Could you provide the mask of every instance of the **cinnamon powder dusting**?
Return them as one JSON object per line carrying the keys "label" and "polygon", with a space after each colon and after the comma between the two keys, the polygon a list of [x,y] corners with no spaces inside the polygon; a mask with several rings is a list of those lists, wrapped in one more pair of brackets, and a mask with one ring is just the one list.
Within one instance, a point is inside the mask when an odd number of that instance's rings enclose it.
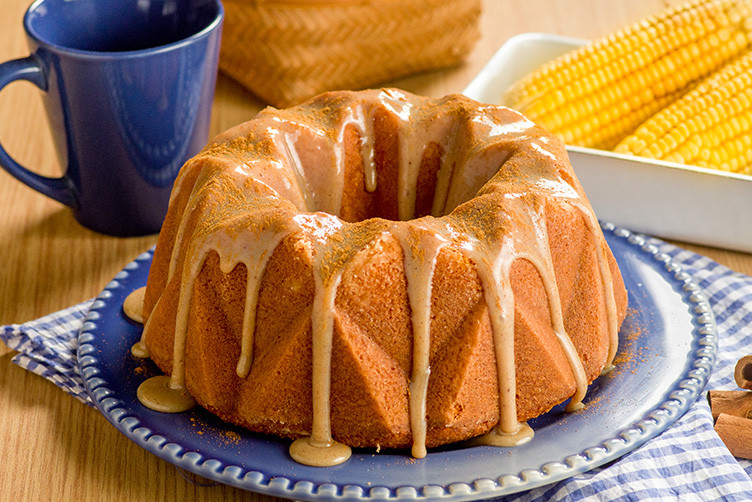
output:
{"label": "cinnamon powder dusting", "polygon": [[[575,375],[575,403],[583,398],[588,379],[574,343],[566,332],[547,226],[548,214],[558,210],[580,213],[594,247],[602,298],[598,299],[613,360],[625,294],[614,297],[622,282],[616,281],[605,242],[581,188],[562,160],[567,156],[560,143],[520,115],[506,108],[481,105],[459,95],[432,100],[391,89],[376,91],[330,93],[291,110],[265,109],[253,120],[222,134],[191,162],[200,171],[182,212],[166,224],[175,230],[164,291],[179,292],[173,322],[147,322],[143,333],[146,344],[160,337],[150,332],[169,324],[173,330],[171,386],[182,386],[191,370],[186,353],[191,342],[191,310],[195,281],[209,255],[217,255],[221,271],[227,275],[239,264],[247,269],[237,376],[241,387],[262,357],[255,350],[257,304],[267,267],[281,242],[290,239],[306,250],[315,289],[309,322],[313,355],[310,369],[312,418],[309,437],[294,447],[302,462],[343,462],[350,451],[333,437],[332,345],[347,316],[337,310],[335,298],[346,271],[363,251],[375,249],[385,238],[398,242],[403,258],[413,344],[408,379],[409,432],[415,457],[425,456],[427,446],[445,432],[427,423],[431,392],[431,346],[434,312],[433,276],[447,272],[438,268],[439,256],[451,251],[474,265],[473,280],[480,282],[487,311],[499,395],[492,401],[499,415],[498,423],[485,438],[494,444],[514,444],[532,437],[532,431],[518,421],[514,348],[515,300],[511,285],[512,263],[521,258],[530,263],[540,277],[556,346]],[[347,179],[345,139],[348,128],[355,129],[363,180],[355,197],[347,197],[347,211],[368,216],[360,221],[346,222],[340,218]],[[385,200],[396,218],[376,218],[356,206],[359,200]],[[164,311],[159,291],[148,294],[158,299],[154,311]]]}

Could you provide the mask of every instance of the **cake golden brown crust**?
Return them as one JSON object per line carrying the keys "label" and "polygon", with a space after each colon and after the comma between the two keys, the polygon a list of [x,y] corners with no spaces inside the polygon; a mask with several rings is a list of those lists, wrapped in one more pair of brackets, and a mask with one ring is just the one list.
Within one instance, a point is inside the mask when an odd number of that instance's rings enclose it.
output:
{"label": "cake golden brown crust", "polygon": [[221,135],[182,169],[154,255],[144,303],[144,341],[155,364],[184,384],[199,403],[222,418],[256,431],[291,438],[313,435],[360,447],[414,447],[424,434],[427,447],[460,441],[497,429],[501,434],[582,392],[614,358],[616,333],[626,313],[627,295],[617,266],[559,141],[512,110],[477,103],[458,95],[432,101],[395,90],[329,93],[289,110],[266,109],[256,118]]}

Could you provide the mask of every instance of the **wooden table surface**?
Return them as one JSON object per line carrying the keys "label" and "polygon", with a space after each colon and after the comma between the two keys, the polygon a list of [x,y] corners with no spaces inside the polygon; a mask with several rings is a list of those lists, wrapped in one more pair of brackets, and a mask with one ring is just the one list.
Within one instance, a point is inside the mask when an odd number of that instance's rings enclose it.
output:
{"label": "wooden table surface", "polygon": [[[58,500],[86,501],[93,500],[255,500],[271,498],[220,485],[204,486],[187,477],[170,464],[142,450],[115,430],[97,411],[68,396],[51,383],[11,363],[13,352],[0,344],[0,499],[17,501]],[[79,226],[65,207],[29,189],[0,170],[0,324],[22,323],[96,296],[120,269],[155,242],[156,236],[123,239],[98,235]],[[593,38],[661,9],[668,2],[664,0],[487,0],[481,22],[482,38],[461,67],[418,75],[385,84],[436,97],[462,90],[503,42],[517,33],[536,31]],[[62,172],[54,153],[41,103],[40,92],[29,83],[17,82],[0,92],[0,142],[17,160],[48,176]],[[241,87],[222,75],[218,79],[212,124],[212,135],[252,117],[263,105]],[[0,61],[27,56],[21,17],[31,0],[4,0],[0,24]],[[752,275],[752,255],[686,245],[738,271]]]}

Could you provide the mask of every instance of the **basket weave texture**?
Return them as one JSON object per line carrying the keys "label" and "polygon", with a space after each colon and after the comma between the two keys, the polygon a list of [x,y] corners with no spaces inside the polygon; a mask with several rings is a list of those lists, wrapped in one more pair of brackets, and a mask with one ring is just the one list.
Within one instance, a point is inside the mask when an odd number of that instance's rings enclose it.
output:
{"label": "basket weave texture", "polygon": [[220,58],[220,69],[269,104],[280,107],[296,104],[327,90],[364,88],[388,80],[418,72],[458,64],[469,53],[479,36],[478,21],[481,9],[480,0],[283,0],[223,0],[226,12]]}

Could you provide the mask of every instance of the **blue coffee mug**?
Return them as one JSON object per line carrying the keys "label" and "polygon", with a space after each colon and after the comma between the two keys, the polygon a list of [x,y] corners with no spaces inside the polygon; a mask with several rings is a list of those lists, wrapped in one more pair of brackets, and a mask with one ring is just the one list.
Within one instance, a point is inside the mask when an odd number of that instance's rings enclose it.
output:
{"label": "blue coffee mug", "polygon": [[208,138],[218,61],[224,11],[220,0],[37,0],[27,9],[24,24],[31,56],[0,64],[0,89],[15,80],[28,80],[44,91],[43,98],[57,152],[65,173],[60,179],[42,176],[18,164],[0,146],[0,165],[19,180],[42,193],[72,208],[76,219],[84,226],[102,233],[120,236],[143,235],[159,231],[166,212],[173,182],[182,164],[204,146]]}

